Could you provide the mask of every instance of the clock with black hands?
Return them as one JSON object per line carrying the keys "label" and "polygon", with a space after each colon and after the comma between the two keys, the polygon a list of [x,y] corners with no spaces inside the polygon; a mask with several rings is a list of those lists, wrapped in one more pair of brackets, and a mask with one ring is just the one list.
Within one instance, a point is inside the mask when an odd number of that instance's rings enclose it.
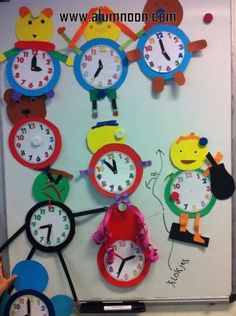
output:
{"label": "clock with black hands", "polygon": [[52,302],[42,293],[35,290],[30,290],[26,289],[28,290],[23,290],[16,293],[10,297],[5,308],[4,313],[5,316],[35,316],[33,315],[42,316],[55,316],[55,311]]}
{"label": "clock with black hands", "polygon": [[97,259],[100,272],[107,281],[113,285],[123,287],[130,287],[135,285],[141,282],[145,277],[149,270],[150,266],[150,260],[145,260],[145,255],[143,251],[134,241],[128,240],[118,240],[113,243],[114,251],[114,261],[112,264],[108,264],[106,258],[106,247],[104,244],[99,250]]}
{"label": "clock with black hands", "polygon": [[90,178],[93,184],[98,191],[103,194],[107,196],[114,197],[121,194],[125,193],[129,194],[135,191],[141,181],[143,173],[143,169],[145,164],[141,159],[137,152],[129,146],[125,144],[109,144],[104,146],[94,153],[89,166],[90,174]]}
{"label": "clock with black hands", "polygon": [[54,252],[67,246],[73,238],[75,233],[75,222],[73,214],[71,210],[67,206],[60,202],[53,201],[49,202],[48,201],[40,202],[30,209],[26,217],[26,230],[27,236],[31,244],[36,248],[42,251],[47,252]]}
{"label": "clock with black hands", "polygon": [[190,42],[188,38],[182,30],[174,26],[168,25],[159,25],[152,28],[141,37],[138,43],[138,48],[141,51],[142,57],[138,62],[141,69],[147,77],[152,78],[159,76],[165,79],[165,80],[173,78],[176,72],[183,72],[187,67],[190,60],[192,56],[192,53],[188,51],[187,47],[189,42]]}
{"label": "clock with black hands", "polygon": [[119,50],[119,45],[115,42],[111,40],[107,39],[93,39],[84,44],[80,49],[82,53],[76,56],[74,64],[74,73],[77,80],[82,86],[85,89],[89,91],[93,89],[107,89],[109,88],[118,89],[124,81],[126,77],[128,69],[128,61],[125,54],[122,50]]}

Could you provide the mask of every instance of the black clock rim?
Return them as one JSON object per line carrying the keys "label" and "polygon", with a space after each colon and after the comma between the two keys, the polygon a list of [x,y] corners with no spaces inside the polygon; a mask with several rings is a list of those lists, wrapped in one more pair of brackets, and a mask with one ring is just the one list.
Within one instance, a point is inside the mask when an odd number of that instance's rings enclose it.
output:
{"label": "black clock rim", "polygon": [[35,290],[28,289],[24,289],[26,290],[23,290],[13,294],[9,299],[4,309],[4,316],[10,316],[9,312],[13,302],[18,298],[21,296],[26,295],[33,295],[39,298],[44,302],[48,309],[49,315],[50,316],[54,316],[56,315],[55,312],[53,305],[50,299],[42,293]]}
{"label": "black clock rim", "polygon": [[55,201],[51,201],[51,204],[54,205],[59,206],[67,215],[69,219],[70,223],[70,231],[68,236],[65,241],[60,244],[61,245],[47,247],[42,245],[34,239],[30,230],[30,220],[34,212],[40,208],[41,207],[48,205],[49,201],[42,201],[33,206],[28,212],[26,216],[25,222],[26,226],[26,231],[27,237],[31,244],[37,249],[43,252],[49,253],[56,252],[66,247],[72,240],[75,234],[75,221],[74,216],[72,212],[69,207],[68,207],[64,204],[60,202]]}

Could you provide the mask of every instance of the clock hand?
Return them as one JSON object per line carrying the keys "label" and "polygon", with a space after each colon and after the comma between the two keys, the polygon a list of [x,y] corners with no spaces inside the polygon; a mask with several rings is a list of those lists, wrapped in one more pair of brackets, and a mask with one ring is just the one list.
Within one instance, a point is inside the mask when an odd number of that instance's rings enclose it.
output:
{"label": "clock hand", "polygon": [[120,274],[121,273],[123,268],[125,264],[125,260],[122,260],[122,261],[117,273],[117,278],[119,278]]}
{"label": "clock hand", "polygon": [[97,77],[103,68],[103,65],[101,60],[99,58],[99,65],[97,70],[94,75],[94,79]]}
{"label": "clock hand", "polygon": [[27,314],[23,316],[31,316],[31,303],[29,297],[27,300]]}
{"label": "clock hand", "polygon": [[52,225],[51,223],[48,230],[47,239],[47,243],[51,242],[50,241],[50,238],[52,229]]}
{"label": "clock hand", "polygon": [[124,258],[122,258],[119,254],[115,253],[114,252],[114,256],[118,257],[119,258],[120,258],[123,262]]}
{"label": "clock hand", "polygon": [[112,161],[112,165],[109,163],[104,159],[103,161],[106,166],[114,173],[112,174],[117,174],[117,167],[116,162],[113,158]]}
{"label": "clock hand", "polygon": [[39,227],[39,229],[43,229],[48,228],[47,239],[47,243],[50,242],[51,231],[52,229],[52,224],[47,224],[49,225],[44,225]]}
{"label": "clock hand", "polygon": [[133,255],[131,256],[130,256],[124,259],[126,261],[128,261],[135,258],[137,256]]}
{"label": "clock hand", "polygon": [[166,53],[163,42],[160,38],[159,41],[159,42],[163,56],[168,60],[170,61],[171,60],[168,54]]}
{"label": "clock hand", "polygon": [[41,68],[37,66],[37,57],[35,55],[32,57],[31,64],[31,71],[38,72],[43,70]]}

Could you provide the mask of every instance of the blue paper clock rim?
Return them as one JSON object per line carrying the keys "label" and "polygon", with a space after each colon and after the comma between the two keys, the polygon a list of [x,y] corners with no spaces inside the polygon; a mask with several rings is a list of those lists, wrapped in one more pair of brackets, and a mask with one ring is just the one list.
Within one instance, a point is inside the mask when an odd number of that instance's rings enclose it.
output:
{"label": "blue paper clock rim", "polygon": [[52,78],[48,84],[42,88],[33,90],[31,90],[23,88],[18,84],[17,83],[12,75],[12,66],[13,62],[19,53],[17,53],[17,54],[9,59],[7,63],[6,70],[7,78],[10,86],[17,92],[27,96],[39,96],[45,94],[51,90],[55,87],[60,77],[61,70],[59,61],[54,58],[51,57],[53,56],[50,56],[52,60],[54,68],[54,73]]}
{"label": "blue paper clock rim", "polygon": [[10,309],[12,304],[15,300],[21,296],[28,295],[32,295],[37,297],[43,301],[46,305],[48,309],[49,314],[47,315],[51,316],[55,316],[55,312],[54,307],[50,299],[42,293],[34,290],[28,289],[26,289],[18,292],[12,295],[9,299],[5,307],[4,311],[4,315],[10,315]]}
{"label": "blue paper clock rim", "polygon": [[[191,218],[195,218],[197,213],[199,213],[201,217],[205,216],[206,215],[211,211],[215,204],[216,200],[216,199],[213,194],[210,201],[206,207],[200,211],[195,213],[191,213],[183,210],[177,207],[177,205],[171,200],[170,196],[171,188],[172,184],[176,177],[178,177],[181,173],[185,173],[187,171],[181,170],[179,170],[171,176],[166,186],[164,193],[165,200],[169,208],[174,214],[179,216],[179,215],[183,213],[188,215],[190,219]],[[196,169],[192,171],[194,171],[199,173],[204,174],[204,170],[200,169]],[[210,176],[209,176],[205,178],[208,178],[210,181]]]}
{"label": "blue paper clock rim", "polygon": [[48,273],[44,266],[38,262],[34,260],[25,260],[16,264],[16,265],[13,269],[12,274],[17,275],[18,277],[14,282],[14,286],[17,291],[21,291],[27,289],[31,289],[36,291],[43,292],[46,288],[48,284],[49,276],[48,278]]}
{"label": "blue paper clock rim", "polygon": [[80,49],[82,53],[80,55],[76,55],[74,62],[74,68],[73,66],[74,74],[76,79],[83,88],[88,91],[97,90],[104,90],[104,87],[103,89],[93,88],[95,87],[89,85],[83,78],[83,77],[80,72],[80,64],[84,53],[89,49],[94,46],[101,45],[106,45],[112,47],[120,57],[123,65],[121,75],[118,81],[112,86],[108,88],[106,88],[106,90],[113,89],[117,89],[122,85],[126,78],[128,71],[128,60],[126,56],[126,53],[122,50],[120,50],[120,46],[115,42],[112,40],[104,38],[96,38],[98,39],[93,39],[87,42],[83,45],[82,45]]}
{"label": "blue paper clock rim", "polygon": [[[141,37],[138,42],[137,47],[140,50],[142,57],[138,62],[140,69],[148,78],[152,79],[156,77],[161,77],[165,79],[165,80],[173,78],[174,74],[178,72],[183,72],[187,67],[189,63],[192,56],[192,53],[187,50],[187,45],[188,45],[190,41],[186,34],[180,29],[174,26],[170,25],[163,24],[156,26],[152,27],[149,31],[145,32]],[[182,41],[184,45],[185,49],[185,55],[183,60],[181,64],[176,68],[172,71],[167,73],[162,73],[152,70],[146,63],[143,55],[143,51],[145,44],[149,37],[153,35],[158,32],[163,32],[161,31],[165,31],[173,33],[179,37]]]}

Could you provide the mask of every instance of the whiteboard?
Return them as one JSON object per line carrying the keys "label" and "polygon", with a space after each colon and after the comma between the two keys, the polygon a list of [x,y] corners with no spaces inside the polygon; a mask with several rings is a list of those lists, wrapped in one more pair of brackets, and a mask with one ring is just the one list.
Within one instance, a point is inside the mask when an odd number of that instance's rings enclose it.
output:
{"label": "whiteboard", "polygon": [[[184,17],[180,26],[191,40],[206,39],[209,45],[203,52],[193,57],[185,73],[186,83],[182,88],[178,88],[171,82],[167,84],[163,93],[159,96],[153,96],[151,92],[151,83],[140,71],[137,63],[131,64],[125,84],[118,90],[118,107],[120,115],[117,120],[125,130],[127,137],[127,144],[134,148],[144,160],[152,160],[152,167],[145,169],[141,184],[129,199],[144,213],[149,232],[150,238],[158,250],[160,257],[159,261],[151,267],[150,272],[142,283],[135,287],[127,289],[114,287],[105,282],[100,275],[96,263],[98,247],[92,243],[91,238],[104,214],[82,218],[77,221],[75,238],[63,252],[80,301],[108,301],[133,300],[167,302],[184,301],[218,301],[228,299],[232,291],[232,200],[217,201],[211,213],[202,219],[201,228],[203,235],[211,237],[209,247],[205,249],[169,240],[167,232],[173,222],[178,222],[178,217],[169,211],[164,199],[165,179],[168,174],[176,171],[169,159],[169,147],[178,136],[192,132],[208,138],[211,152],[223,151],[226,168],[230,171],[232,162],[231,143],[232,136],[231,129],[231,6],[230,1],[208,0],[204,2],[181,0],[184,10]],[[63,148],[58,160],[53,164],[54,168],[65,170],[74,175],[71,185],[70,193],[65,203],[75,212],[111,205],[114,201],[97,193],[88,178],[79,178],[79,170],[87,169],[92,156],[86,145],[86,133],[98,121],[112,120],[109,100],[105,99],[98,104],[99,118],[94,121],[90,116],[91,106],[88,93],[80,87],[74,77],[72,69],[62,64],[61,78],[55,89],[56,95],[51,101],[47,101],[47,119],[53,122],[61,131],[63,142]],[[2,100],[1,113],[2,134],[1,139],[3,155],[5,192],[4,197],[7,222],[1,222],[1,233],[7,224],[7,236],[10,236],[23,224],[26,213],[35,203],[31,193],[32,183],[39,172],[23,167],[13,159],[8,147],[8,136],[12,127],[6,115],[6,105]],[[68,34],[72,36],[78,28],[78,23],[60,23],[60,12],[86,12],[93,6],[106,5],[120,12],[130,12],[134,10],[132,2],[123,0],[118,1],[110,0],[79,1],[73,0],[63,1],[41,0],[40,5],[30,0],[12,0],[9,2],[0,4],[1,29],[0,34],[0,52],[5,51],[13,47],[15,40],[15,21],[18,15],[18,7],[24,5],[38,9],[49,7],[53,8],[55,28],[65,26]],[[45,293],[50,297],[60,293],[70,295],[70,290],[57,255],[36,252],[34,259],[42,263],[48,271],[50,278],[48,287]],[[18,262],[26,258],[31,248],[24,233],[9,248],[9,259],[11,269]],[[58,50],[68,53],[65,42],[55,31],[53,40]],[[5,75],[5,64],[1,64],[1,97],[8,86]],[[155,172],[161,173],[152,190],[145,187]],[[207,25],[202,22],[202,18],[209,10],[214,16],[213,22]],[[135,12],[142,12],[144,1],[135,0]],[[127,23],[135,31],[139,31],[143,25],[139,23]],[[179,270],[184,261],[185,271]],[[122,43],[127,39],[124,35],[119,42]],[[137,43],[133,43],[128,49],[135,48]],[[164,155],[156,154],[159,148]]]}

